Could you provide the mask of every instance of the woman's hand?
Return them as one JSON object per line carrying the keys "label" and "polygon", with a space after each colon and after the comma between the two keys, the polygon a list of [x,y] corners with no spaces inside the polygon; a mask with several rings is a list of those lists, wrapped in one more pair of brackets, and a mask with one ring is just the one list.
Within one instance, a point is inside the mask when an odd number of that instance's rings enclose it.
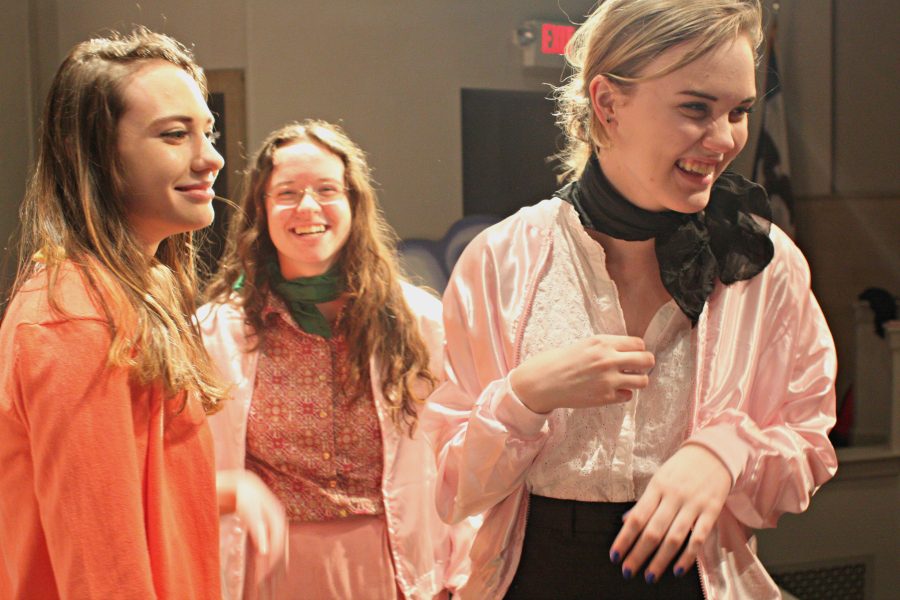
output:
{"label": "woman's hand", "polygon": [[545,413],[557,408],[583,408],[625,402],[631,399],[634,390],[645,388],[648,384],[647,372],[654,366],[654,355],[646,351],[643,340],[637,337],[610,335],[595,335],[579,341],[567,347],[546,351],[531,357],[510,372],[510,385],[517,396],[531,410],[538,413]]}
{"label": "woman's hand", "polygon": [[246,527],[251,540],[255,547],[257,580],[261,582],[286,554],[287,521],[283,505],[258,476],[246,470],[217,471],[217,488],[220,514],[235,513]]}
{"label": "woman's hand", "polygon": [[665,462],[651,480],[645,492],[636,504],[625,516],[623,526],[610,551],[611,560],[616,563],[623,557],[622,573],[627,579],[634,575],[654,552],[657,552],[645,570],[645,579],[651,583],[658,580],[686,539],[690,536],[689,542],[675,564],[673,571],[679,576],[686,572],[694,562],[700,549],[712,530],[730,491],[732,483],[730,474],[723,463],[710,451],[700,445],[686,444]]}

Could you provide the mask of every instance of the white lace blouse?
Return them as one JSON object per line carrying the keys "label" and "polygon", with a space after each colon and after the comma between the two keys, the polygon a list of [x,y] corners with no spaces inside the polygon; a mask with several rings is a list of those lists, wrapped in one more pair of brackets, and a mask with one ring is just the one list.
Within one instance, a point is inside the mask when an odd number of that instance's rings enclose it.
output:
{"label": "white lace blouse", "polygon": [[[672,300],[660,308],[651,321],[644,336],[646,347],[656,358],[647,388],[637,391],[629,402],[587,409],[555,409],[548,419],[550,436],[528,473],[527,484],[532,493],[544,496],[585,501],[623,502],[638,499],[661,464],[676,451],[686,437],[690,413],[689,396],[692,385],[693,359],[691,327],[688,319]],[[523,332],[522,360],[546,350],[562,347],[594,334],[626,335],[626,327],[616,288],[605,267],[605,254],[601,246],[588,235],[579,222],[574,209],[566,205],[559,211],[549,268],[537,286],[533,309]]]}

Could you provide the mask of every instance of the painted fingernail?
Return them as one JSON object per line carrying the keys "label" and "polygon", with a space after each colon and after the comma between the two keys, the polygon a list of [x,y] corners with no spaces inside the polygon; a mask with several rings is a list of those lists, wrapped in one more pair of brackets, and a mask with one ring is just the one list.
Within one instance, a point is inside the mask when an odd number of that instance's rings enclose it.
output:
{"label": "painted fingernail", "polygon": [[624,568],[622,572],[625,579],[631,579],[633,575],[632,571],[628,568]]}
{"label": "painted fingernail", "polygon": [[674,573],[675,577],[680,577],[684,575],[685,571],[684,567],[679,566],[675,568]]}
{"label": "painted fingernail", "polygon": [[654,583],[656,578],[654,573],[648,572],[645,575],[645,579],[648,584],[652,584]]}
{"label": "painted fingernail", "polygon": [[610,559],[613,564],[616,564],[620,562],[621,557],[618,551],[612,550],[610,554]]}

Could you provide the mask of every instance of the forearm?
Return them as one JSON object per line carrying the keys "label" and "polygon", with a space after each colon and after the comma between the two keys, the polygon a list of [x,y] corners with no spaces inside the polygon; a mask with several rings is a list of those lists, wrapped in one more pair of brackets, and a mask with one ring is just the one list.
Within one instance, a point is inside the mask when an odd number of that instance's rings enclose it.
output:
{"label": "forearm", "polygon": [[501,379],[489,385],[483,392],[475,405],[467,404],[462,391],[453,383],[444,384],[430,399],[420,421],[436,449],[438,469],[437,500],[439,514],[444,520],[455,523],[468,516],[480,513],[505,498],[523,482],[528,469],[545,441],[547,433],[546,416],[533,413],[512,395],[508,383]]}

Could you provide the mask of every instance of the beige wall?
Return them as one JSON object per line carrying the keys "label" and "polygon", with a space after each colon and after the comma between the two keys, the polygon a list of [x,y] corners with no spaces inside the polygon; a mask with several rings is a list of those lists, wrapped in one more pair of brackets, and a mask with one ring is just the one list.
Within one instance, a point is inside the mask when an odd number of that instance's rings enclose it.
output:
{"label": "beige wall", "polygon": [[[28,24],[28,2],[24,0],[13,0],[5,4],[4,15],[0,22],[0,39],[2,43],[2,57],[0,63],[0,134],[4,149],[0,154],[0,246],[3,250],[0,259],[0,269],[11,254],[7,246],[17,224],[17,211],[25,186],[25,175],[27,171],[32,142],[31,119],[30,74],[27,68],[29,63]],[[5,288],[4,273],[0,270],[0,294]],[[14,266],[10,258],[10,269]]]}
{"label": "beige wall", "polygon": [[[248,123],[251,148],[260,142],[267,132],[288,120],[312,116],[342,122],[350,135],[370,154],[386,215],[401,235],[408,237],[441,237],[449,224],[462,216],[460,88],[542,90],[542,81],[558,81],[559,72],[525,72],[521,65],[521,52],[512,42],[514,29],[524,20],[537,17],[563,18],[555,0],[537,0],[525,3],[518,0],[459,0],[451,3],[441,0],[337,0],[307,3],[302,10],[290,11],[280,0],[256,0],[248,14]],[[559,2],[577,18],[589,8],[589,0]]]}
{"label": "beige wall", "polygon": [[58,47],[63,54],[76,43],[110,29],[126,31],[139,24],[173,36],[194,49],[198,61],[206,68],[237,68],[246,66],[246,15],[248,0],[142,0],[138,2],[124,2],[120,0],[90,0],[84,1],[56,0]]}
{"label": "beige wall", "polygon": [[[860,292],[869,287],[881,287],[900,295],[900,197],[862,198],[824,197],[802,197],[798,203],[798,243],[803,249],[812,270],[813,287],[829,322],[838,347],[839,372],[838,389],[842,394],[852,381],[855,357],[854,346],[854,322],[853,303]],[[857,398],[857,402],[867,402],[867,398]]]}
{"label": "beige wall", "polygon": [[[29,67],[33,72],[33,95],[38,114],[58,64],[73,45],[110,30],[127,31],[140,24],[171,35],[193,48],[198,61],[206,68],[241,68],[246,66],[246,38],[245,13],[247,0],[150,0],[138,2],[123,2],[119,0],[96,0],[82,1],[60,0],[29,0],[21,3],[30,7],[30,35],[31,63]],[[5,37],[2,43],[5,51],[7,42]]]}

